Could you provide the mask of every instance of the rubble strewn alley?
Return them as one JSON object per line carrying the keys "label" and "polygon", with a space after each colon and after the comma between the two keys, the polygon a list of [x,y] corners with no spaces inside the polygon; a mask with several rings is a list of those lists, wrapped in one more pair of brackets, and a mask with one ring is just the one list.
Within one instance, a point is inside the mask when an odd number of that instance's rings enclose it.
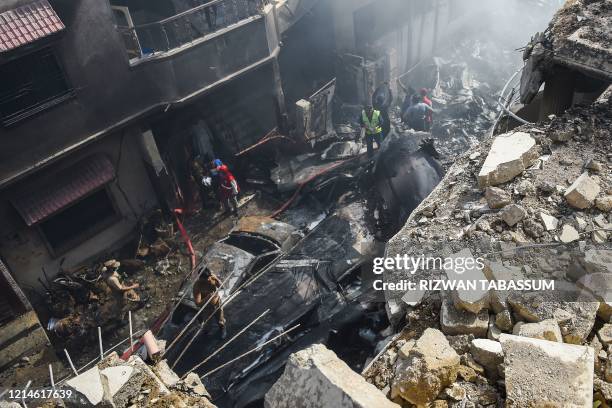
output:
{"label": "rubble strewn alley", "polygon": [[218,407],[222,408],[357,407],[594,407],[612,407],[612,150],[612,0],[113,0],[11,0],[0,3],[0,220],[0,407]]}

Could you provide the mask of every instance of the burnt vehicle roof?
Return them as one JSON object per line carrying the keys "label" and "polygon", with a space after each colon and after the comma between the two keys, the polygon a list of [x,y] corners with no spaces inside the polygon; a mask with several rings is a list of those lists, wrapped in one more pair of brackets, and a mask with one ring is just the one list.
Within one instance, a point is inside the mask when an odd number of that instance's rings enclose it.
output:
{"label": "burnt vehicle roof", "polygon": [[231,276],[220,292],[221,296],[227,296],[242,277],[244,272],[249,266],[256,256],[244,250],[222,242],[215,242],[209,248],[196,268],[194,275],[194,279],[186,282],[181,289],[181,291],[188,291],[182,302],[194,306],[192,288],[196,277],[200,274],[201,270],[206,266],[223,282],[230,274]]}
{"label": "burnt vehicle roof", "polygon": [[[300,322],[301,327],[290,335],[297,343],[281,340],[239,360],[207,377],[203,381],[220,407],[230,407],[244,406],[237,401],[244,397],[227,391],[229,387],[239,391],[249,389],[249,398],[257,398],[257,394],[264,393],[271,384],[261,381],[261,375],[276,377],[280,372],[289,352],[296,351],[295,346],[303,347],[304,343],[325,341],[331,329],[343,319],[338,317],[346,313],[348,302],[340,293],[337,282],[339,277],[362,259],[365,222],[359,209],[360,203],[346,212],[347,204],[342,210],[326,219],[288,254],[271,266],[269,270],[251,284],[224,308],[227,321],[228,338],[232,337],[266,310],[270,310],[266,315],[196,371],[200,376]],[[184,373],[210,355],[226,341],[220,338],[216,324],[209,324],[194,342],[176,367],[178,373]],[[176,356],[171,354],[168,359],[173,360]],[[180,351],[182,347],[178,345],[175,349]],[[253,387],[257,389],[257,393],[252,392]],[[369,235],[364,239],[374,239]]]}
{"label": "burnt vehicle roof", "polygon": [[294,226],[274,219],[269,217],[261,216],[250,216],[246,217],[240,218],[235,228],[232,230],[231,234],[247,233],[259,235],[272,240],[276,243],[281,246],[289,239],[296,230]]}

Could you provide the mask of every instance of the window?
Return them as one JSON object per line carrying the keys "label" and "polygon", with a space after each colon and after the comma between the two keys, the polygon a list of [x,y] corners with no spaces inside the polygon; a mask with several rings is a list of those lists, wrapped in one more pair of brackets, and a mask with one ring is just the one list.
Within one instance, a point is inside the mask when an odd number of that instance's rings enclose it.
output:
{"label": "window", "polygon": [[119,218],[118,213],[110,196],[106,188],[102,188],[56,214],[43,221],[39,224],[40,231],[46,240],[50,250],[56,255],[67,250],[99,232],[103,229],[109,226]]}
{"label": "window", "polygon": [[50,48],[46,48],[0,65],[0,78],[3,78],[3,86],[0,90],[0,119],[3,125],[8,126],[53,106],[69,98],[72,94],[63,71],[56,57]]}

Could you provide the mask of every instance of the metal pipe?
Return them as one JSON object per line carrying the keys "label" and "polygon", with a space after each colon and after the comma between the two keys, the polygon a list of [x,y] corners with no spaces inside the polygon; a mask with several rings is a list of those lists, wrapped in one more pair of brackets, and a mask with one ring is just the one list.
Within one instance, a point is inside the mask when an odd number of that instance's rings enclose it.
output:
{"label": "metal pipe", "polygon": [[73,371],[76,377],[78,374],[78,372],[75,367],[73,363],[67,350],[68,349],[64,349],[64,351],[70,366]]}
{"label": "metal pipe", "polygon": [[[188,372],[196,371],[195,370],[203,365],[220,352],[237,338],[241,335],[270,311],[270,309],[267,309],[255,319],[246,326],[235,335],[207,357],[201,362],[187,371]],[[183,378],[187,375],[185,373],[182,378]]]}
{"label": "metal pipe", "polygon": [[129,329],[130,348],[133,348],[133,331],[131,314],[131,310],[129,311],[128,311]]}
{"label": "metal pipe", "polygon": [[103,347],[102,340],[101,328],[102,327],[98,326],[98,336],[99,342],[100,356],[100,360],[102,361],[104,357]]}
{"label": "metal pipe", "polygon": [[200,377],[202,379],[225,367],[226,366],[235,362],[242,358],[259,350],[266,345],[285,335],[294,330],[300,326],[300,323],[291,328],[256,347],[246,352],[214,369],[206,373]]}
{"label": "metal pipe", "polygon": [[52,363],[48,365],[49,371],[49,373],[51,385],[52,388],[55,389],[55,383],[53,373]]}

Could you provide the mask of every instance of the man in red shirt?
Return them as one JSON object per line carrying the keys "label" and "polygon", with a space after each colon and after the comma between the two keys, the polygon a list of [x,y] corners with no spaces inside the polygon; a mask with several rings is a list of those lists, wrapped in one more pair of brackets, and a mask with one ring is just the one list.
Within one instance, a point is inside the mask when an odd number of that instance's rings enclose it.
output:
{"label": "man in red shirt", "polygon": [[217,158],[213,163],[219,179],[219,197],[226,212],[227,210],[231,211],[233,215],[238,216],[238,205],[237,196],[239,192],[239,188],[236,180],[232,173],[228,170],[230,169]]}
{"label": "man in red shirt", "polygon": [[[422,102],[429,106],[431,109],[432,107],[432,102],[430,98],[428,96],[428,91],[425,87],[420,89],[420,94],[422,98]],[[426,130],[430,130],[433,122],[433,112],[432,110],[428,110],[426,118]]]}

